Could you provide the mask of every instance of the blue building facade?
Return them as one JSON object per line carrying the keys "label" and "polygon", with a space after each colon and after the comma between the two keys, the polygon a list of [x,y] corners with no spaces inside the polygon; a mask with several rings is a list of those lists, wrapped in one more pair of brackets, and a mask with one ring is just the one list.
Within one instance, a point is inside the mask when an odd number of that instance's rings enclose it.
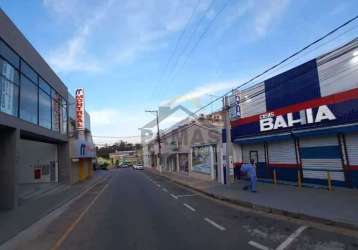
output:
{"label": "blue building facade", "polygon": [[320,184],[327,185],[327,180],[331,179],[334,185],[353,187],[358,187],[358,38],[341,47],[271,78],[265,81],[235,93],[237,104],[238,116],[232,119],[231,124],[232,141],[234,145],[234,161],[237,167],[253,158],[257,163],[258,178],[272,179],[274,171],[279,181],[297,181],[300,176],[304,183]]}

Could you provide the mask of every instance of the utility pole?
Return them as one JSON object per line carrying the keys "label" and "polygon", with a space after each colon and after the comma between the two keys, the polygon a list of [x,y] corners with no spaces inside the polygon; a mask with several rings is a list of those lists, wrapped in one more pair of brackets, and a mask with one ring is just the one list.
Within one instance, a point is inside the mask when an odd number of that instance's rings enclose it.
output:
{"label": "utility pole", "polygon": [[159,171],[161,174],[162,170],[162,167],[160,162],[161,156],[161,141],[160,137],[159,120],[159,114],[158,110],[147,110],[144,112],[151,113],[155,113],[156,117],[157,129],[157,136],[158,148],[157,163],[159,166]]}
{"label": "utility pole", "polygon": [[231,180],[230,179],[230,171],[232,163],[232,155],[231,134],[230,115],[230,108],[229,97],[225,95],[224,100],[225,122],[226,138],[226,184],[229,185]]}

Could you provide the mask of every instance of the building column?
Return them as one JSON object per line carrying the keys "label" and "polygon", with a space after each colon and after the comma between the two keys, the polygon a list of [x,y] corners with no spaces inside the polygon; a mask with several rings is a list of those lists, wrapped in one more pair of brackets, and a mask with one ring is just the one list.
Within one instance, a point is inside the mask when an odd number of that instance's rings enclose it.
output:
{"label": "building column", "polygon": [[17,207],[17,183],[16,172],[18,161],[18,154],[17,150],[19,142],[20,135],[20,131],[17,129],[5,128],[7,129],[0,129],[0,209],[12,209]]}
{"label": "building column", "polygon": [[71,184],[71,166],[70,151],[70,147],[68,142],[64,142],[66,143],[62,143],[58,144],[58,160],[59,162],[58,167],[59,179],[58,177],[59,183],[67,184]]}
{"label": "building column", "polygon": [[210,156],[211,172],[211,180],[215,180],[215,172],[214,159],[215,155],[214,157],[214,152],[213,147],[215,146],[210,146]]}
{"label": "building column", "polygon": [[179,160],[179,153],[176,154],[176,159],[177,171],[178,175],[180,173]]}
{"label": "building column", "polygon": [[88,168],[88,177],[92,177],[93,175],[93,166],[92,159],[88,159],[87,161],[89,162],[87,162]]}
{"label": "building column", "polygon": [[85,172],[85,159],[81,158],[80,160],[79,158],[79,179],[80,181],[84,181],[86,179]]}
{"label": "building column", "polygon": [[192,156],[193,150],[191,147],[189,152],[188,159],[188,175],[192,174],[191,173],[192,167]]}

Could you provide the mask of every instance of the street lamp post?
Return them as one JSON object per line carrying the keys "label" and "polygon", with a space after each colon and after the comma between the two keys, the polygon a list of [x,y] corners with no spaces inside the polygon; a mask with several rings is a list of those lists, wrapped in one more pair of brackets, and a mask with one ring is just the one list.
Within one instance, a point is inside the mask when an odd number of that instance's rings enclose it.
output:
{"label": "street lamp post", "polygon": [[154,113],[156,115],[157,129],[157,134],[158,150],[158,159],[157,161],[159,165],[159,170],[161,174],[162,171],[162,167],[160,162],[161,152],[161,141],[160,137],[159,120],[159,114],[158,110],[147,110],[144,112],[150,113]]}

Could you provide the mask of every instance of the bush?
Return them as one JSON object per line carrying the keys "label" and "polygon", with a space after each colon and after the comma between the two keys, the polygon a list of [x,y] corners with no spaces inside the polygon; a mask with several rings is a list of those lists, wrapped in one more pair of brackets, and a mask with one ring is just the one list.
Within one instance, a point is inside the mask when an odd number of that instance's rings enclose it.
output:
{"label": "bush", "polygon": [[101,165],[101,169],[106,170],[107,170],[107,168],[109,165],[109,163],[107,162],[105,162]]}

